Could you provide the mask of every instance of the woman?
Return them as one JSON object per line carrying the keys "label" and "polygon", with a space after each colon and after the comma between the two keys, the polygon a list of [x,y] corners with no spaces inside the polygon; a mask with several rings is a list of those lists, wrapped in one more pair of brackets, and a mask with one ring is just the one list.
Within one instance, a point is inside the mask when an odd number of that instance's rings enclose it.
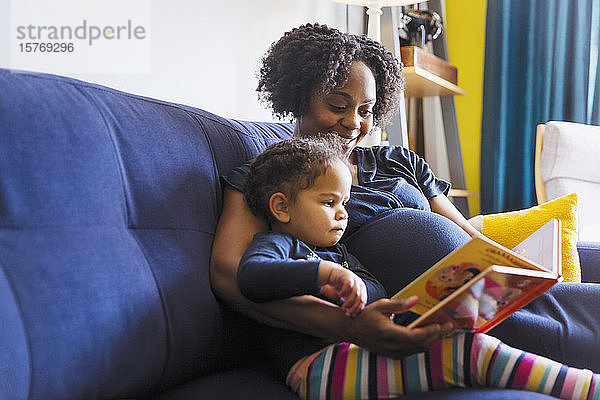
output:
{"label": "woman", "polygon": [[[296,118],[296,132],[311,135],[324,132],[334,133],[345,139],[348,156],[354,167],[352,196],[348,208],[350,225],[342,241],[384,285],[388,294],[392,294],[450,251],[464,243],[476,232],[446,197],[449,185],[435,177],[422,159],[402,149],[390,147],[363,149],[355,147],[375,126],[384,126],[397,105],[397,99],[402,86],[401,67],[394,57],[379,44],[367,38],[350,35],[319,25],[306,25],[285,34],[280,40],[272,45],[263,61],[258,89],[263,99],[270,103],[276,115]],[[240,294],[236,280],[237,265],[255,233],[268,230],[267,222],[253,215],[245,204],[239,182],[225,189],[223,212],[216,231],[211,261],[211,283],[216,294],[236,310],[270,326],[288,329],[341,342],[352,342],[379,354],[397,358],[423,351],[444,337],[451,330],[450,326],[431,325],[416,329],[408,329],[392,323],[389,318],[390,313],[401,313],[411,304],[405,300],[381,299],[369,305],[355,318],[348,317],[336,306],[311,296],[298,297],[258,305],[247,300]],[[554,345],[555,337],[545,340],[538,340],[525,349],[573,363],[577,366],[598,369],[598,360],[578,364],[581,350],[569,360],[569,345]],[[516,317],[506,325],[523,323],[541,336],[547,327],[547,319],[540,320],[530,313],[523,319]],[[600,336],[593,332],[582,340],[572,340],[572,345],[592,343]],[[519,337],[513,333],[524,330],[507,329],[503,332],[513,341],[508,344],[519,346]],[[567,298],[569,290],[555,290],[559,297]],[[588,295],[588,287],[577,288],[581,295]],[[390,238],[390,225],[394,227],[397,236]]]}

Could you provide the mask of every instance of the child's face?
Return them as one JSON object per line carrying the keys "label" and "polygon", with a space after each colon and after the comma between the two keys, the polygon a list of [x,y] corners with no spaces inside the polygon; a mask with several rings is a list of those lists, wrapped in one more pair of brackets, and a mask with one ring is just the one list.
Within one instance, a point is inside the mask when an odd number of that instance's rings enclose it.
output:
{"label": "child's face", "polygon": [[352,180],[349,169],[341,161],[337,161],[328,168],[324,174],[318,177],[311,188],[299,192],[294,202],[288,203],[288,209],[290,220],[286,227],[286,231],[309,245],[320,247],[332,246],[338,242],[346,229],[348,216],[344,205],[349,199]]}

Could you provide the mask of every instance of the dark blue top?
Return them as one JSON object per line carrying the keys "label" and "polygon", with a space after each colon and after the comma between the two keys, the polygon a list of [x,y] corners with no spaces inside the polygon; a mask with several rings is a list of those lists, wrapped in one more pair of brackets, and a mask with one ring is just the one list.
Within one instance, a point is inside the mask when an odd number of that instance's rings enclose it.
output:
{"label": "dark blue top", "polygon": [[[263,302],[304,295],[313,295],[321,297],[318,284],[318,275],[320,260],[332,261],[349,269],[362,279],[366,286],[368,297],[367,303],[386,296],[385,289],[372,275],[363,268],[359,260],[347,252],[346,247],[339,243],[331,247],[312,249],[303,242],[287,233],[270,231],[256,233],[252,242],[241,259],[237,274],[237,280],[240,290],[245,297],[254,302]],[[330,301],[326,296],[321,298]]]}
{"label": "dark blue top", "polygon": [[[358,185],[352,185],[351,195],[346,207],[349,214],[349,222],[342,241],[348,236],[356,231],[364,222],[373,217],[391,209],[406,207],[430,211],[429,199],[440,194],[447,194],[450,188],[450,183],[435,177],[425,160],[408,149],[398,146],[375,146],[373,147],[356,147],[353,152],[356,156]],[[236,190],[242,191],[244,179],[250,167],[250,162],[234,169],[224,180]]]}
{"label": "dark blue top", "polygon": [[[318,284],[318,267],[321,259],[335,262],[349,269],[359,276],[365,284],[368,297],[367,304],[387,296],[385,289],[373,276],[362,267],[360,261],[348,253],[344,245],[340,244],[327,248],[317,248],[313,250],[303,242],[286,233],[268,231],[257,233],[240,262],[237,275],[238,286],[245,297],[256,302],[261,302],[303,295],[314,295],[328,301],[334,301],[320,294]],[[298,360],[319,350],[334,342],[324,339],[288,330],[272,328],[264,328],[263,335],[266,351],[271,356],[281,372],[287,373]]]}

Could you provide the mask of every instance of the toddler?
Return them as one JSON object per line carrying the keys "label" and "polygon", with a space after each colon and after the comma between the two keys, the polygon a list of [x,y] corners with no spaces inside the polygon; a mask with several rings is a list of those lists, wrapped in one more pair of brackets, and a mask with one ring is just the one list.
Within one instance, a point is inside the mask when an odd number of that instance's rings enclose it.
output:
{"label": "toddler", "polygon": [[310,294],[338,303],[348,316],[355,316],[368,303],[386,296],[383,286],[361,266],[360,262],[348,253],[344,245],[338,243],[347,225],[348,215],[344,206],[350,195],[352,179],[349,163],[342,150],[341,140],[320,138],[282,141],[269,147],[266,152],[258,156],[250,168],[244,187],[244,196],[254,214],[263,216],[270,223],[270,231],[256,234],[240,263],[237,280],[242,294],[252,301],[260,302]]}

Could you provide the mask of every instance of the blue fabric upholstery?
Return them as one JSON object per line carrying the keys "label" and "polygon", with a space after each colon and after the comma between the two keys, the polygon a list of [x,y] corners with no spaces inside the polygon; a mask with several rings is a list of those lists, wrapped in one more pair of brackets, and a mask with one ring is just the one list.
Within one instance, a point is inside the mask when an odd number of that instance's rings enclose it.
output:
{"label": "blue fabric upholstery", "polygon": [[139,97],[71,79],[41,74],[0,71],[0,319],[0,398],[15,399],[119,398],[143,396],[240,362],[245,335],[237,333],[235,318],[225,316],[210,289],[208,270],[209,255],[222,200],[219,176],[258,153],[269,143],[291,135],[291,125],[267,124],[227,120],[197,109]]}
{"label": "blue fabric upholstery", "polygon": [[600,242],[579,242],[577,245],[582,272],[582,282],[600,283]]}
{"label": "blue fabric upholstery", "polygon": [[[50,75],[0,70],[0,327],[0,399],[105,399],[157,397],[166,398],[218,398],[294,398],[266,364],[255,367],[248,363],[260,358],[261,345],[253,341],[255,324],[219,304],[210,289],[208,262],[215,228],[222,206],[222,189],[219,177],[254,156],[270,143],[290,136],[293,126],[286,124],[248,122],[226,119],[195,108],[137,96],[72,79]],[[452,391],[437,393],[435,398],[476,398],[482,392]],[[513,398],[515,391],[486,391],[501,399]]]}

